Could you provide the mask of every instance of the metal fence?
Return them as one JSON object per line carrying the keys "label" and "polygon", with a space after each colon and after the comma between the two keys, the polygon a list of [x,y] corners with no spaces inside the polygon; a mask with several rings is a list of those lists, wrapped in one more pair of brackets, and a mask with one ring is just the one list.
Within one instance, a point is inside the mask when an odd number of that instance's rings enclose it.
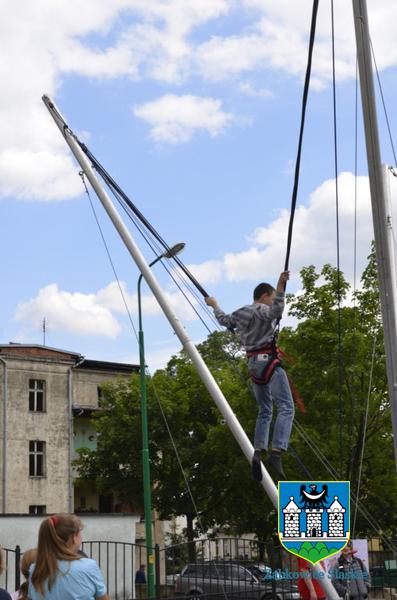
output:
{"label": "metal fence", "polygon": [[13,549],[2,548],[5,555],[5,569],[3,573],[0,577],[0,586],[12,592],[20,588],[20,570],[21,550],[19,544]]}
{"label": "metal fence", "polygon": [[[154,549],[155,563],[155,590],[156,600],[187,598],[191,600],[228,600],[298,600],[299,596],[294,575],[299,571],[296,557],[285,551],[275,539],[263,542],[245,538],[207,538],[200,540]],[[81,546],[85,555],[96,560],[102,572],[110,597],[114,600],[144,600],[147,596],[146,585],[135,583],[135,573],[147,564],[147,546],[127,543],[99,541],[85,541]],[[371,598],[390,598],[397,595],[397,573],[396,556],[391,552],[373,552],[369,551],[369,564],[372,580]],[[19,588],[21,551],[18,545],[15,549],[4,549],[6,558],[6,569],[0,580],[0,586],[11,592]]]}

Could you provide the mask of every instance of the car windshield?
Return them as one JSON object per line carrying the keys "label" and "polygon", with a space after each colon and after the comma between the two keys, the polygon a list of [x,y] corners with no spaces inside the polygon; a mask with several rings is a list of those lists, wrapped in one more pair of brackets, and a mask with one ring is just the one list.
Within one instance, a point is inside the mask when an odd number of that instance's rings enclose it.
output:
{"label": "car windshield", "polygon": [[264,565],[247,565],[247,569],[249,569],[251,573],[259,579],[259,580],[272,578],[273,576],[278,579],[279,578],[279,574],[277,570],[273,571],[272,570],[270,566]]}

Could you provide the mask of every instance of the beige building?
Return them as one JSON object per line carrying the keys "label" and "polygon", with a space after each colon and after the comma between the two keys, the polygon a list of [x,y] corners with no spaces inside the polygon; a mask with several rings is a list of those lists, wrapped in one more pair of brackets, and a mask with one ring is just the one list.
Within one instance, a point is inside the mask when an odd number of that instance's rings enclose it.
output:
{"label": "beige building", "polygon": [[0,346],[0,444],[1,452],[0,509],[2,513],[32,514],[62,512],[72,512],[77,509],[110,512],[114,510],[114,499],[99,497],[92,485],[74,489],[71,463],[77,448],[82,446],[95,447],[96,443],[95,433],[88,418],[98,406],[101,384],[117,377],[129,377],[131,373],[139,371],[139,366],[101,361],[87,360],[79,354],[38,345],[10,344]]}

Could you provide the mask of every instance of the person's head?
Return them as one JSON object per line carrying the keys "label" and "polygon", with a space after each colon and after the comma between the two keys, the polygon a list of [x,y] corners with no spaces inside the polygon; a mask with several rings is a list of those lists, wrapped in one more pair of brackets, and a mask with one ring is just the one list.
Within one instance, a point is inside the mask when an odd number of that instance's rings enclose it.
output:
{"label": "person's head", "polygon": [[26,580],[29,576],[29,569],[32,564],[35,563],[37,555],[37,550],[35,547],[34,549],[30,549],[24,552],[22,556],[20,569]]}
{"label": "person's head", "polygon": [[20,587],[19,592],[19,600],[27,600],[28,596],[28,586],[29,570],[31,565],[36,562],[37,553],[37,549],[30,549],[25,551],[22,556],[20,569],[22,573],[25,578],[25,580]]}
{"label": "person's head", "polygon": [[349,540],[346,545],[342,550],[342,554],[344,558],[351,558],[357,551],[358,550],[354,549],[352,540]]}
{"label": "person's head", "polygon": [[254,302],[270,305],[273,301],[275,296],[275,291],[274,287],[267,283],[261,283],[256,286],[253,292],[253,298]]}
{"label": "person's head", "polygon": [[48,578],[48,590],[54,584],[57,573],[57,560],[63,560],[72,561],[82,558],[78,553],[81,542],[81,536],[82,524],[80,519],[76,515],[63,513],[44,519],[40,525],[38,541],[36,565],[32,575],[32,582],[37,591],[44,594],[44,583]]}
{"label": "person's head", "polygon": [[147,565],[141,564],[140,566],[140,570],[143,571],[145,570],[146,566]]}

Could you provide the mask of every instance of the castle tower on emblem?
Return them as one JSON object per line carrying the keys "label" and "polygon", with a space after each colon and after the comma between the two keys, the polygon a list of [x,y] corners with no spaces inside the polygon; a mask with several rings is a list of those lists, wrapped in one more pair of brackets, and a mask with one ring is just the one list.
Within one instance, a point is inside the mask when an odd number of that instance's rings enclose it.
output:
{"label": "castle tower on emblem", "polygon": [[311,538],[322,537],[322,518],[323,508],[319,509],[305,509],[306,515],[306,535]]}
{"label": "castle tower on emblem", "polygon": [[345,510],[338,500],[338,496],[334,496],[334,501],[327,510],[328,516],[328,537],[342,537],[344,534],[344,516]]}
{"label": "castle tower on emblem", "polygon": [[294,497],[290,495],[290,501],[283,510],[284,518],[284,533],[285,537],[289,537],[294,538],[299,537],[300,531],[300,516],[301,510],[294,501]]}
{"label": "castle tower on emblem", "polygon": [[[328,484],[322,484],[322,490],[317,490],[317,483],[311,483],[307,488],[305,484],[300,485],[299,491],[301,500],[296,502],[294,495],[284,494],[284,508],[280,504],[279,511],[280,518],[279,523],[280,527],[279,536],[282,542],[290,543],[296,540],[316,542],[345,542],[348,534],[346,530],[346,518],[349,509],[344,506],[343,496],[338,495],[330,496],[334,499],[327,502]],[[301,482],[286,482],[285,485],[297,484]]]}

